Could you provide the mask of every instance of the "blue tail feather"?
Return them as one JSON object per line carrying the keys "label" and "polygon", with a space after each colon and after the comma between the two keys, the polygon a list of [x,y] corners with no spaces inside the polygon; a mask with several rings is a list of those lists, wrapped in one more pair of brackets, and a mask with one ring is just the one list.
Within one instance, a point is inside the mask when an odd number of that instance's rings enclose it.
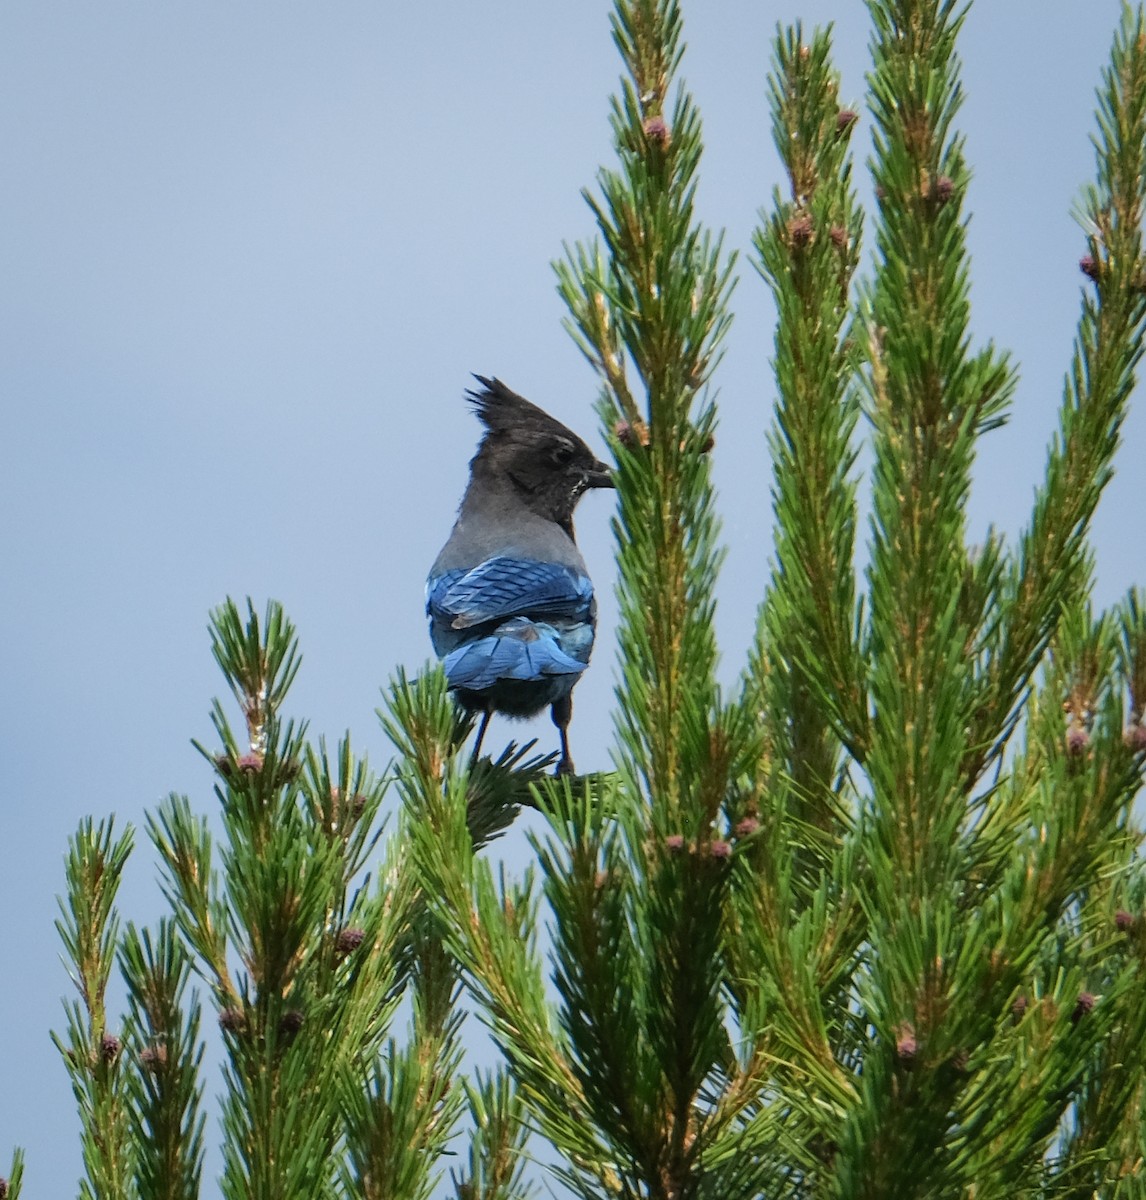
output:
{"label": "blue tail feather", "polygon": [[559,645],[557,631],[550,627],[521,617],[503,624],[491,634],[460,646],[445,657],[444,664],[450,688],[477,691],[492,688],[500,681],[533,681],[560,675],[576,676],[584,671],[586,664],[570,656]]}

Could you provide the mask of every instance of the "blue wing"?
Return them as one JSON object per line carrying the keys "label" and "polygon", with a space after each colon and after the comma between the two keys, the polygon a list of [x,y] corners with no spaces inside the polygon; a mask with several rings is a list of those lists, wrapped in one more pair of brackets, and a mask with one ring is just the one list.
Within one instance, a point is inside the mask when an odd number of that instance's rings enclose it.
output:
{"label": "blue wing", "polygon": [[435,650],[443,659],[450,688],[470,692],[497,692],[499,710],[526,715],[568,693],[587,664],[594,640],[595,606],[591,581],[584,573],[564,565],[499,555],[468,570],[454,569],[427,581],[427,608]]}
{"label": "blue wing", "polygon": [[432,618],[454,630],[461,630],[520,615],[589,619],[593,603],[593,587],[587,575],[563,565],[498,555],[467,571],[451,571],[430,582],[427,609]]}

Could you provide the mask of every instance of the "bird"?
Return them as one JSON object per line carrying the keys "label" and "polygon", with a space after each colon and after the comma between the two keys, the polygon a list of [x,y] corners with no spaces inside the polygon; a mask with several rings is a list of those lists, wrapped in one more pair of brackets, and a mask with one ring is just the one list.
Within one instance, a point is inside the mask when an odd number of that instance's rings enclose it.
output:
{"label": "bird", "polygon": [[497,379],[474,375],[480,387],[466,394],[484,428],[452,532],[432,565],[426,582],[426,609],[434,651],[443,662],[448,686],[465,710],[482,714],[470,765],[476,764],[489,721],[495,712],[515,718],[533,717],[548,706],[562,744],[555,774],[574,775],[568,733],[572,712],[572,690],[587,666],[595,638],[596,604],[592,582],[574,537],[573,512],[586,490],[614,487],[612,472],[574,432]]}

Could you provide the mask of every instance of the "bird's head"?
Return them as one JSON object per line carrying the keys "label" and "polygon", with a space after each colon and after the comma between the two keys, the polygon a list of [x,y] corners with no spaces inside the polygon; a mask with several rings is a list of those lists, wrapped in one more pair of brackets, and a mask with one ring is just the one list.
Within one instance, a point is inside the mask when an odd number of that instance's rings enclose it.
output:
{"label": "bird's head", "polygon": [[467,393],[487,431],[471,464],[475,477],[480,474],[509,482],[525,505],[534,512],[560,524],[572,534],[572,514],[580,497],[590,488],[614,487],[611,471],[575,433],[536,406],[512,391],[498,380],[475,376],[482,387]]}

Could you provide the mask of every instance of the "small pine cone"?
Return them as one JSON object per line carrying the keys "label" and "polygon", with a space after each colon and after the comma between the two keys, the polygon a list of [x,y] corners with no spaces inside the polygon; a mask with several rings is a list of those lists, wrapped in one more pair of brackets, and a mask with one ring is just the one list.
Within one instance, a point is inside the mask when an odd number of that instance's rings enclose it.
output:
{"label": "small pine cone", "polygon": [[246,1020],[244,1012],[240,1009],[235,1007],[228,1007],[219,1011],[218,1022],[223,1031],[233,1034],[240,1034],[246,1030]]}
{"label": "small pine cone", "polygon": [[1126,910],[1118,910],[1114,916],[1114,922],[1117,929],[1121,932],[1129,932],[1133,927],[1135,923],[1135,918],[1133,914]]}
{"label": "small pine cone", "polygon": [[346,927],[339,932],[336,942],[336,951],[339,956],[346,957],[358,949],[361,945],[365,937],[364,929],[356,927]]}
{"label": "small pine cone", "polygon": [[711,858],[720,861],[726,860],[732,855],[732,847],[729,842],[722,840],[713,840],[708,847],[708,853]]}
{"label": "small pine cone", "polygon": [[1019,1021],[1024,1016],[1028,1006],[1028,998],[1021,993],[1013,1002],[1011,1010],[1014,1017]]}
{"label": "small pine cone", "polygon": [[305,1019],[304,1015],[299,1009],[290,1009],[285,1012],[279,1020],[278,1031],[284,1041],[291,1042],[303,1026]]}
{"label": "small pine cone", "polygon": [[0,1200],[7,1200],[9,1193],[9,1182],[6,1178],[0,1177]]}
{"label": "small pine cone", "polygon": [[286,759],[278,762],[277,778],[276,782],[280,784],[284,784],[292,782],[297,779],[301,773],[302,765],[300,761],[296,759]]}
{"label": "small pine cone", "polygon": [[836,225],[831,227],[829,236],[833,244],[839,249],[845,249],[849,241],[848,231],[843,225]]}
{"label": "small pine cone", "polygon": [[1100,268],[1098,263],[1094,257],[1090,255],[1085,255],[1079,259],[1079,270],[1086,276],[1092,280],[1097,281],[1100,274]]}
{"label": "small pine cone", "polygon": [[683,836],[679,834],[674,834],[666,837],[664,843],[665,847],[673,854],[679,854],[683,852],[685,848],[685,840]]}
{"label": "small pine cone", "polygon": [[650,443],[650,435],[647,425],[643,422],[638,421],[635,425],[626,420],[620,420],[614,426],[614,434],[620,443],[630,449],[635,449],[639,446],[648,447]]}
{"label": "small pine cone", "polygon": [[236,766],[241,773],[248,775],[255,775],[262,771],[264,764],[264,758],[261,754],[255,753],[249,753],[241,756],[236,760]]}
{"label": "small pine cone", "polygon": [[1081,756],[1086,751],[1090,741],[1089,734],[1082,726],[1075,724],[1068,729],[1066,736],[1066,748],[1069,755],[1073,757]]}
{"label": "small pine cone", "polygon": [[793,246],[800,248],[807,246],[812,239],[814,228],[813,222],[810,216],[805,214],[792,218],[789,222],[787,227],[789,238]]}
{"label": "small pine cone", "polygon": [[662,116],[656,115],[646,119],[643,124],[643,131],[646,138],[651,142],[660,146],[666,145],[669,140],[669,132],[667,124]]}
{"label": "small pine cone", "polygon": [[1096,1002],[1096,997],[1092,994],[1088,992],[1082,992],[1079,996],[1071,1016],[1072,1024],[1077,1024],[1081,1019],[1092,1011]]}
{"label": "small pine cone", "polygon": [[954,182],[950,177],[944,176],[940,176],[935,181],[933,187],[933,196],[936,203],[941,206],[949,202],[954,194],[955,188]]}
{"label": "small pine cone", "polygon": [[837,134],[842,135],[849,131],[858,120],[858,115],[855,111],[848,109],[841,109],[837,115]]}
{"label": "small pine cone", "polygon": [[1133,753],[1138,753],[1146,751],[1146,725],[1138,723],[1129,727],[1124,733],[1123,738],[1125,746]]}
{"label": "small pine cone", "polygon": [[749,837],[753,834],[760,828],[760,824],[757,818],[753,816],[746,816],[738,822],[733,831],[735,836],[739,838]]}
{"label": "small pine cone", "polygon": [[904,1022],[897,1028],[896,1054],[900,1061],[906,1064],[914,1062],[918,1051],[918,1044],[913,1025],[908,1022]]}
{"label": "small pine cone", "polygon": [[112,1065],[118,1058],[121,1051],[121,1040],[113,1034],[105,1033],[102,1037],[100,1043],[100,1056],[105,1065]]}
{"label": "small pine cone", "polygon": [[167,1048],[164,1044],[160,1043],[154,1046],[147,1047],[140,1052],[140,1063],[149,1073],[158,1074],[166,1064],[168,1056]]}

